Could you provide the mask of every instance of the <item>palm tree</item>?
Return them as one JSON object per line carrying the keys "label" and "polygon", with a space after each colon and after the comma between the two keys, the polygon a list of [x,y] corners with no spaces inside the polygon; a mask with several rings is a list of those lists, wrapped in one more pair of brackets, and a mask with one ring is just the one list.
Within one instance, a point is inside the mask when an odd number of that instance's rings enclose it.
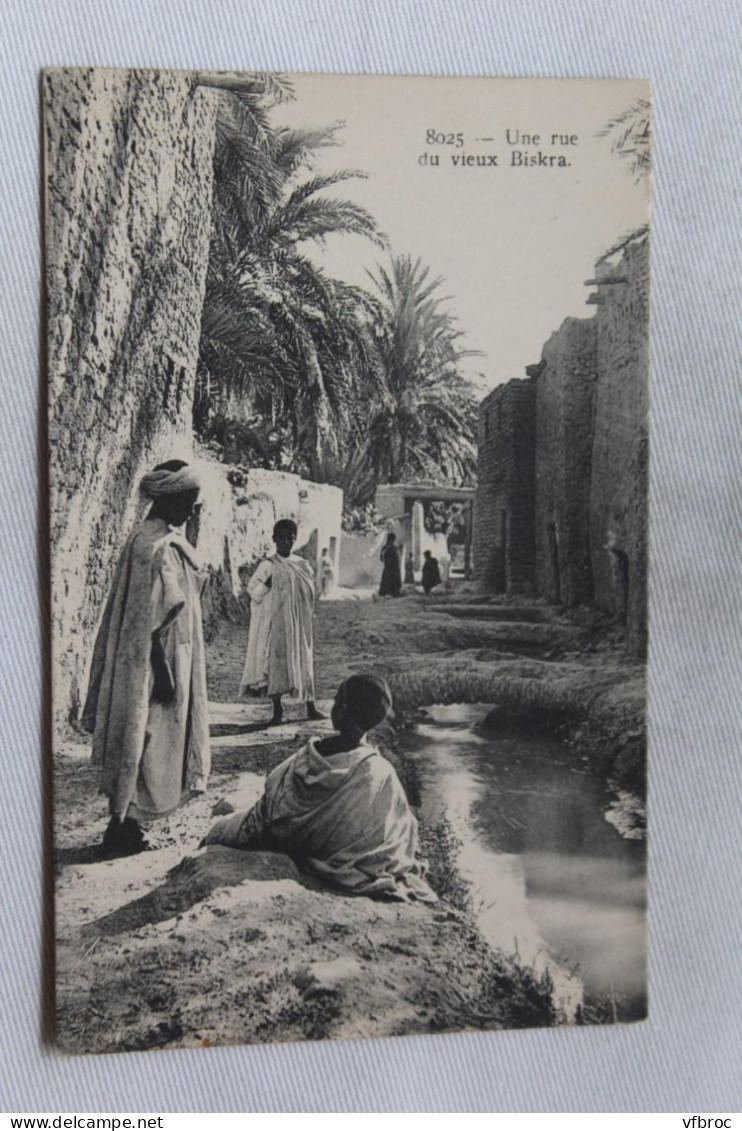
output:
{"label": "palm tree", "polygon": [[321,243],[332,233],[361,235],[384,247],[384,239],[370,214],[350,200],[325,195],[332,186],[363,174],[351,170],[301,177],[317,149],[335,143],[340,123],[323,130],[272,130],[268,113],[276,97],[286,97],[284,89],[263,88],[259,83],[253,88],[223,95],[217,119],[213,234],[202,322],[197,423],[201,431],[214,408],[262,421],[265,428],[289,421],[290,467],[323,481],[340,462],[353,402],[363,378],[369,376],[370,352],[361,291],[326,276],[300,249],[308,240]]}
{"label": "palm tree", "polygon": [[460,372],[461,359],[476,353],[461,347],[462,334],[453,316],[442,306],[447,300],[437,293],[443,282],[441,278],[429,279],[430,269],[408,256],[394,256],[388,270],[381,266],[370,276],[378,295],[373,302],[375,345],[383,380],[371,411],[359,425],[355,447],[345,470],[344,484],[352,502],[367,502],[379,483],[431,479],[437,482],[461,483],[472,478],[476,467],[475,423],[477,402],[473,389]]}
{"label": "palm tree", "polygon": [[628,109],[611,119],[602,130],[598,131],[597,136],[611,138],[611,150],[627,162],[629,170],[637,182],[650,171],[651,163],[651,110],[650,103],[643,99],[637,99]]}

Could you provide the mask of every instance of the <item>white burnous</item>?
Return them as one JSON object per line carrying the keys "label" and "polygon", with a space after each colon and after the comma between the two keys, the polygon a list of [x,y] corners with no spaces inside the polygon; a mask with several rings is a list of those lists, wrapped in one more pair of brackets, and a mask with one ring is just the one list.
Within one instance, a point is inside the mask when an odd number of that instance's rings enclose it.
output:
{"label": "white burnous", "polygon": [[313,644],[313,624],[315,593],[315,580],[312,568],[306,560],[291,552],[297,536],[297,526],[292,520],[284,519],[276,523],[273,531],[276,553],[259,564],[247,587],[251,602],[251,616],[246,657],[240,688],[240,694],[268,695],[273,701],[273,723],[279,723],[283,718],[281,698],[285,694],[306,703],[308,718],[322,718],[315,706]]}

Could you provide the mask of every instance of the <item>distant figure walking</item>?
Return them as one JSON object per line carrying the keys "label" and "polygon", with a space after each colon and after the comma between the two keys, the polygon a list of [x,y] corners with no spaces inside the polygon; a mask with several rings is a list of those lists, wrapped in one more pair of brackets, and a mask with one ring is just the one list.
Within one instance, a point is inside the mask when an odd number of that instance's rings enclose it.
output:
{"label": "distant figure walking", "polygon": [[386,596],[399,597],[402,585],[399,550],[396,544],[396,536],[394,532],[390,532],[380,555],[380,559],[383,564],[383,568],[379,592],[379,596]]}
{"label": "distant figure walking", "polygon": [[431,590],[442,583],[438,560],[432,556],[431,551],[427,550],[424,553],[424,560],[422,570],[422,586],[426,596],[430,594]]}
{"label": "distant figure walking", "polygon": [[193,794],[205,791],[210,762],[205,665],[197,564],[192,546],[186,541],[182,528],[197,506],[201,483],[195,470],[182,461],[174,460],[158,465],[140,484],[140,492],[153,503],[144,521],[137,525],[127,540],[117,568],[95,644],[87,697],[81,720],[84,729],[93,732],[93,761],[102,766],[101,791],[108,797],[111,819],[103,839],[104,847],[110,855],[128,855],[148,848],[140,823],[168,815]]}
{"label": "distant figure walking", "polygon": [[272,725],[279,725],[283,720],[282,695],[286,694],[306,703],[308,719],[323,719],[315,704],[313,657],[313,622],[315,587],[313,570],[305,559],[291,552],[297,536],[297,526],[292,520],[284,519],[276,523],[272,532],[277,553],[259,564],[247,587],[251,602],[251,614],[246,657],[239,694],[268,695],[273,701]]}
{"label": "distant figure walking", "polygon": [[320,597],[327,597],[331,594],[334,587],[334,571],[333,564],[330,558],[328,549],[324,548],[322,552],[320,564]]}
{"label": "distant figure walking", "polygon": [[354,674],[340,685],[331,713],[335,734],[312,739],[267,775],[263,795],[251,810],[220,819],[204,838],[203,845],[219,844],[238,849],[280,852],[290,855],[299,865],[328,884],[354,894],[406,901],[436,902],[437,896],[426,881],[426,866],[420,855],[418,825],[394,768],[367,739],[366,732],[381,723],[391,711],[392,699],[387,683],[375,675]]}

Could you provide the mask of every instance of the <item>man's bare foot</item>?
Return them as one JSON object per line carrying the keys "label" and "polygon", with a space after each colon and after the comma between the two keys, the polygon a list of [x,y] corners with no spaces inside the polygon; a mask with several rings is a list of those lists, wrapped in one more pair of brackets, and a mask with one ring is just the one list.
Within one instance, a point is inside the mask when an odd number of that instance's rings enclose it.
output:
{"label": "man's bare foot", "polygon": [[320,712],[312,701],[308,701],[307,704],[307,718],[313,721],[317,721],[326,719],[326,716]]}

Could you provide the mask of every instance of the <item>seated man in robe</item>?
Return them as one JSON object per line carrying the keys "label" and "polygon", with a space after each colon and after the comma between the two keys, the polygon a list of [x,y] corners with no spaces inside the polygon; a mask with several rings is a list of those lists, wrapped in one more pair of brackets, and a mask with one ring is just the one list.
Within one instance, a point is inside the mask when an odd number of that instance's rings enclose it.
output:
{"label": "seated man in robe", "polygon": [[391,694],[384,680],[372,675],[352,675],[340,686],[332,709],[332,723],[338,733],[321,739],[314,739],[275,768],[266,779],[263,796],[249,812],[218,820],[202,843],[220,844],[235,848],[283,852],[292,857],[296,863],[329,884],[352,894],[433,903],[438,898],[425,880],[426,865],[419,857],[418,825],[393,766],[366,740],[366,732],[381,723],[391,711]]}
{"label": "seated man in robe", "polygon": [[313,570],[305,559],[291,552],[297,536],[297,525],[292,520],[284,519],[275,524],[273,534],[277,553],[259,564],[246,587],[252,604],[246,657],[239,694],[268,695],[273,701],[273,714],[270,725],[279,725],[283,718],[282,696],[286,694],[306,703],[308,719],[324,718],[315,705],[313,647],[313,626],[315,587]]}
{"label": "seated man in robe", "polygon": [[102,843],[110,855],[127,855],[148,848],[140,823],[168,815],[193,794],[205,791],[210,762],[205,666],[199,585],[193,547],[185,540],[182,528],[197,506],[201,483],[193,467],[175,459],[159,465],[141,481],[140,492],[153,503],[145,519],[134,528],[125,545],[113,581],[94,648],[87,699],[81,718],[82,727],[94,734],[92,760],[101,766],[101,790],[108,798],[111,819]]}

